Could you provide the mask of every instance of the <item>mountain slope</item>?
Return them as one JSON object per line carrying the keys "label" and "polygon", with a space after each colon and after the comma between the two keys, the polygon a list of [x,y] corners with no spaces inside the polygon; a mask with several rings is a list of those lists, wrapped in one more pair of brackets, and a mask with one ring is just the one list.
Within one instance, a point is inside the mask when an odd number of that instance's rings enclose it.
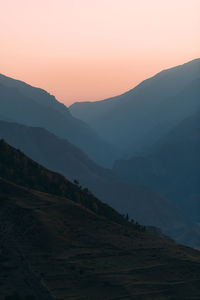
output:
{"label": "mountain slope", "polygon": [[115,173],[118,173],[121,178],[130,183],[140,184],[148,187],[155,191],[160,192],[184,209],[187,216],[194,222],[200,222],[200,207],[199,203],[200,195],[200,187],[199,183],[200,173],[200,160],[199,156],[200,150],[200,112],[198,112],[183,121],[157,143],[152,149],[153,153],[151,155],[142,157],[133,157],[129,160],[125,161],[117,161],[114,166]]}
{"label": "mountain slope", "polygon": [[[101,215],[96,212],[92,211],[86,206],[71,200],[71,191],[76,190],[78,194],[82,192],[75,186],[58,174],[53,173],[40,166],[1,140],[0,147],[0,158],[1,174],[4,178],[0,177],[0,222],[1,226],[0,235],[1,242],[0,249],[1,296],[7,299],[30,299],[34,300],[67,299],[125,299],[198,299],[200,295],[200,256],[199,252],[163,239],[157,238],[139,230],[135,225],[128,222],[106,205],[106,211],[110,213]],[[57,188],[64,184],[68,187],[66,193],[61,197],[51,194],[29,188],[31,187],[48,190],[47,185],[43,186],[44,178],[49,182],[48,187],[55,186],[55,178],[59,179],[56,184]],[[23,186],[15,185],[20,180]],[[15,175],[20,173],[20,179]],[[105,206],[97,200],[100,206]],[[117,216],[117,222],[112,218]]]}
{"label": "mountain slope", "polygon": [[96,102],[74,103],[70,108],[71,113],[75,116],[86,122],[92,127],[104,138],[111,143],[122,149],[124,153],[128,156],[149,151],[149,147],[181,121],[192,114],[200,108],[200,104],[199,100],[200,94],[200,59],[196,59],[186,64],[162,71],[153,77],[146,80],[128,92],[116,97]]}
{"label": "mountain slope", "polygon": [[[88,159],[86,155],[77,148],[69,143],[67,140],[63,140],[58,138],[52,134],[41,128],[35,128],[17,124],[5,122],[0,122],[0,138],[4,138],[8,143],[24,152],[34,160],[40,163],[50,169],[61,173],[71,180],[77,179],[83,187],[87,187],[91,191],[100,199],[104,202],[109,204],[123,214],[128,213],[130,217],[142,224],[147,225],[153,225],[161,228],[167,234],[178,240],[179,240],[181,231],[182,233],[180,242],[184,243],[184,232],[187,232],[190,227],[190,222],[185,218],[180,210],[176,206],[171,204],[167,199],[160,194],[153,192],[147,188],[132,184],[126,184],[110,170],[103,169]],[[197,240],[200,238],[197,234]]]}
{"label": "mountain slope", "polygon": [[117,213],[111,208],[107,205],[102,203],[94,196],[88,191],[83,190],[75,184],[72,183],[63,176],[57,173],[48,170],[26,156],[19,150],[16,149],[7,144],[4,140],[0,140],[0,173],[3,178],[7,180],[10,180],[17,184],[33,189],[43,192],[47,192],[59,196],[68,197],[72,200],[93,211],[101,215],[105,216],[109,215],[109,218],[117,222],[123,222],[123,217]]}
{"label": "mountain slope", "polygon": [[105,142],[87,125],[83,122],[73,117],[66,107],[55,99],[56,98],[45,91],[28,85],[28,84],[9,78],[3,75],[0,75],[0,115],[3,116],[3,120],[9,120],[32,126],[36,126],[43,127],[63,138],[67,138],[74,144],[81,148],[94,160],[101,164],[110,165],[113,160],[113,155],[114,149]]}

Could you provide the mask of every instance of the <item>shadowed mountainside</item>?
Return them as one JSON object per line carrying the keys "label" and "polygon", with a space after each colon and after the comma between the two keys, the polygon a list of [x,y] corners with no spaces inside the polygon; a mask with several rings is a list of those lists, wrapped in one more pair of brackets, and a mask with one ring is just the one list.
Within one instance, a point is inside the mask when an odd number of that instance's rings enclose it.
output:
{"label": "shadowed mountainside", "polygon": [[[0,170],[1,174],[0,183],[0,262],[1,294],[2,300],[13,299],[18,300],[82,299],[115,299],[200,299],[200,252],[148,234],[139,229],[133,224],[125,220],[111,208],[103,204],[91,195],[87,197],[89,202],[94,200],[98,207],[102,207],[106,210],[101,214],[91,209],[88,203],[77,201],[78,197],[72,199],[74,193],[88,195],[60,175],[47,170],[1,140],[0,145]],[[54,194],[46,193],[49,188]],[[61,197],[55,194],[63,194]]]}
{"label": "shadowed mountainside", "polygon": [[101,164],[110,166],[114,159],[114,148],[112,147],[96,134],[96,132],[83,122],[73,117],[66,106],[56,100],[56,98],[45,91],[41,89],[33,87],[25,83],[5,76],[0,74],[0,119],[2,115],[2,120],[17,122],[31,126],[37,126],[45,128],[60,137],[70,139],[68,140],[85,151],[89,157]]}
{"label": "shadowed mountainside", "polygon": [[124,157],[129,157],[134,154],[137,155],[149,152],[149,148],[164,135],[175,127],[179,122],[188,117],[200,109],[200,58],[190,62],[161,72],[151,78],[147,79],[131,90],[119,96],[101,101],[93,102],[86,102],[74,103],[70,108],[71,113],[75,116],[84,121],[97,131],[102,137],[114,145],[122,149]]}

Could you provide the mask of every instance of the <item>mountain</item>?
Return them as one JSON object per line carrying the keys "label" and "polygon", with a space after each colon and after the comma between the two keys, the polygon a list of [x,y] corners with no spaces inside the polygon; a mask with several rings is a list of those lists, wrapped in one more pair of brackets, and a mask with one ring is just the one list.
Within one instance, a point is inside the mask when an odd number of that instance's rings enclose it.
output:
{"label": "mountain", "polygon": [[105,165],[111,165],[113,161],[115,151],[112,147],[96,134],[96,132],[83,122],[72,116],[67,107],[56,100],[56,98],[45,91],[41,89],[33,87],[25,83],[5,76],[0,74],[0,118],[5,121],[9,121],[21,123],[26,125],[43,127],[60,137],[69,139],[70,142],[84,150],[87,154],[87,155],[100,164]]}
{"label": "mountain", "polygon": [[115,163],[113,168],[116,173],[127,182],[146,186],[154,191],[161,193],[178,205],[184,209],[186,215],[195,223],[200,223],[200,187],[199,183],[200,173],[200,160],[199,156],[200,150],[200,111],[184,120],[169,133],[160,140],[152,149],[152,154],[141,157],[133,157],[128,160],[120,160]]}
{"label": "mountain", "polygon": [[58,173],[49,170],[35,162],[25,155],[19,150],[12,147],[3,140],[0,140],[0,171],[1,177],[7,180],[11,181],[16,184],[21,185],[29,189],[34,189],[45,193],[49,192],[48,193],[62,197],[69,197],[73,201],[80,204],[85,207],[85,208],[95,212],[99,215],[105,216],[109,215],[109,219],[115,222],[120,223],[124,223],[124,218],[110,207],[100,201],[91,193],[87,190],[82,190],[82,188],[72,183],[63,176]]}
{"label": "mountain", "polygon": [[0,261],[1,297],[5,300],[11,299],[19,300],[30,299],[34,300],[67,299],[125,299],[200,299],[200,252],[148,234],[143,229],[128,221],[111,208],[98,200],[92,195],[87,193],[60,175],[50,171],[39,165],[19,151],[11,147],[6,142],[0,141],[0,222],[1,226],[0,235]]}
{"label": "mountain", "polygon": [[151,146],[171,130],[183,120],[191,115],[200,109],[200,104],[199,100],[200,94],[200,59],[198,58],[185,64],[169,69],[163,71],[144,81],[131,90],[119,96],[101,101],[93,102],[87,102],[75,103],[69,108],[73,116],[77,117],[84,121],[97,131],[99,135],[114,145],[122,150],[122,157],[129,157],[135,154],[137,155],[145,153],[149,153]]}
{"label": "mountain", "polygon": [[83,188],[88,189],[104,202],[110,205],[123,214],[129,214],[129,217],[142,224],[147,225],[152,225],[161,228],[165,233],[181,243],[186,243],[189,245],[199,247],[199,233],[193,235],[193,241],[188,240],[188,235],[191,230],[191,223],[184,215],[182,211],[160,194],[152,191],[145,187],[138,185],[125,183],[122,179],[110,170],[102,168],[90,160],[82,151],[71,144],[66,140],[61,139],[50,133],[44,129],[24,126],[19,124],[0,121],[0,138],[5,139],[8,143],[22,151],[36,161],[50,169],[61,173],[71,180],[77,180]]}

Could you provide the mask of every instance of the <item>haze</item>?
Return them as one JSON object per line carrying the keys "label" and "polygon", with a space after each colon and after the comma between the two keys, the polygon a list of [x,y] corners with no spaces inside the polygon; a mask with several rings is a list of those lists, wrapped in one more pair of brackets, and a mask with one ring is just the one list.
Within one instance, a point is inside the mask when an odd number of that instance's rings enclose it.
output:
{"label": "haze", "polygon": [[57,99],[68,105],[76,101],[98,100],[119,94],[132,88],[142,80],[165,68],[171,67],[199,57],[200,49],[200,26],[199,22],[200,0],[194,0],[100,0],[47,0],[21,0],[15,1],[11,0],[1,1],[0,22],[0,36],[1,40],[0,55],[0,73],[25,81],[35,86],[39,86],[56,95]]}

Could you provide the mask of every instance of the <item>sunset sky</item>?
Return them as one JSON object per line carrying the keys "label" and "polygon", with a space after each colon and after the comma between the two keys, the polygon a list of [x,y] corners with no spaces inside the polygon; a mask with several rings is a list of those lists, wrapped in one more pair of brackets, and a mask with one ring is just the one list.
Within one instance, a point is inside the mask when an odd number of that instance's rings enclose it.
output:
{"label": "sunset sky", "polygon": [[139,82],[163,69],[184,63],[200,56],[200,0],[0,0],[0,73],[7,75],[45,89],[56,96],[60,100],[68,105],[76,101],[98,100],[119,94],[132,88]]}

